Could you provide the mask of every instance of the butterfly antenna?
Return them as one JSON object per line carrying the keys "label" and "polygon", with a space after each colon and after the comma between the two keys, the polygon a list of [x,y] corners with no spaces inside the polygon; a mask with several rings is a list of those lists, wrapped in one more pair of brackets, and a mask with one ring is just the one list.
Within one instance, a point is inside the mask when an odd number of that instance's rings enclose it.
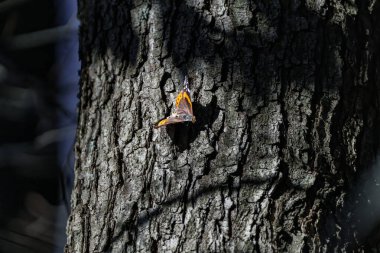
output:
{"label": "butterfly antenna", "polygon": [[190,93],[189,85],[188,78],[189,77],[185,76],[184,83],[184,89],[185,89]]}

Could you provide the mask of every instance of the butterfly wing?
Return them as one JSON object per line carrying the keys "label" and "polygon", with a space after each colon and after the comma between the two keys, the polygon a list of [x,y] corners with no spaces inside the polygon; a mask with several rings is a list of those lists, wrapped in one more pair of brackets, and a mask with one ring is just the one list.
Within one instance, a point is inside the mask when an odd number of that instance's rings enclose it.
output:
{"label": "butterfly wing", "polygon": [[179,94],[176,99],[176,105],[175,103],[176,109],[176,113],[180,115],[181,114],[187,114],[193,116],[193,113],[192,104],[189,92],[185,89],[183,89]]}
{"label": "butterfly wing", "polygon": [[178,123],[182,122],[184,121],[180,118],[174,116],[170,116],[166,118],[161,120],[153,126],[155,127],[153,128],[158,128],[162,126],[166,126],[166,125]]}
{"label": "butterfly wing", "polygon": [[175,112],[170,116],[166,118],[161,120],[153,126],[155,127],[153,128],[159,128],[159,127],[182,122],[189,121],[195,122],[195,118],[193,114],[192,101],[191,103],[190,93],[188,87],[186,86],[178,95],[176,98],[175,105]]}

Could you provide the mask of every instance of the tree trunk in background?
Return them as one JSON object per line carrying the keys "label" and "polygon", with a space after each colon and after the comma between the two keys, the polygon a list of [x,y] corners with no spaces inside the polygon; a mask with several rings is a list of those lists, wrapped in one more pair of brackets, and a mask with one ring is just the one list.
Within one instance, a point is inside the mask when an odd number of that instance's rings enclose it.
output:
{"label": "tree trunk in background", "polygon": [[[247,1],[198,0],[176,1],[137,1],[80,0],[79,16],[82,23],[80,35],[82,63],[75,187],[72,197],[72,212],[68,227],[67,252],[350,252],[379,247],[361,230],[357,209],[356,205],[364,205],[357,182],[374,161],[379,144],[380,55],[380,1],[310,1]],[[185,75],[189,76],[197,121],[194,125],[179,125],[158,129],[152,129],[153,123],[170,113]]]}

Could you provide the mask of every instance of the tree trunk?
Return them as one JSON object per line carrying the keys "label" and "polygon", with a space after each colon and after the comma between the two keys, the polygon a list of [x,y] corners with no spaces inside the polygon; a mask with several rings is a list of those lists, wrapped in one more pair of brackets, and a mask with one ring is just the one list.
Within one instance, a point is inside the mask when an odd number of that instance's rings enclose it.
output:
{"label": "tree trunk", "polygon": [[[139,1],[79,0],[81,57],[82,63],[80,100],[76,150],[75,186],[72,198],[72,212],[68,226],[67,252],[351,252],[380,247],[368,239],[369,230],[361,230],[360,220],[367,218],[356,206],[368,201],[361,196],[360,178],[374,162],[379,145],[380,111],[380,58],[379,54],[380,32],[380,2],[375,0],[361,1],[273,1],[255,0]],[[152,125],[173,110],[173,102],[180,89],[185,75],[189,76],[196,124],[181,124],[155,130]]]}

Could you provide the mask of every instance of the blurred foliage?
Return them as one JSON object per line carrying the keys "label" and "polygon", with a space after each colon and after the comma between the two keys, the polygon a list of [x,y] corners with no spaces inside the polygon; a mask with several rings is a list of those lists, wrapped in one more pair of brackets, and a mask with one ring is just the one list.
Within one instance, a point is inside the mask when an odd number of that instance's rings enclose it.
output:
{"label": "blurred foliage", "polygon": [[[62,88],[57,85],[59,77],[59,56],[56,52],[57,45],[67,38],[70,32],[63,26],[57,23],[56,2],[48,0],[7,0],[0,3],[0,189],[0,252],[61,252],[65,240],[64,236],[65,224],[69,210],[68,197],[70,193],[72,172],[71,163],[66,163],[62,166],[58,161],[60,145],[67,140],[72,144],[75,125],[75,115],[72,110],[62,107],[59,101],[60,93],[68,93]],[[65,115],[73,120],[65,124],[59,124],[59,115]],[[66,87],[76,87],[77,83],[72,83]]]}

